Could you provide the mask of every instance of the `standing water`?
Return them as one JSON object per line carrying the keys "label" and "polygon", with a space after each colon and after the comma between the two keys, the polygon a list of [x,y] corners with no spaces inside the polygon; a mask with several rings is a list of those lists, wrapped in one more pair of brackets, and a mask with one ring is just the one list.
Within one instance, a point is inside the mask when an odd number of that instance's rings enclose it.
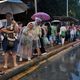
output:
{"label": "standing water", "polygon": [[53,60],[55,59],[45,60],[47,61],[43,64],[39,66],[40,67],[36,69],[36,70],[29,74],[21,78],[20,80],[80,80],[80,46],[78,46],[76,47],[70,51],[66,52],[63,56],[61,56],[57,59]]}

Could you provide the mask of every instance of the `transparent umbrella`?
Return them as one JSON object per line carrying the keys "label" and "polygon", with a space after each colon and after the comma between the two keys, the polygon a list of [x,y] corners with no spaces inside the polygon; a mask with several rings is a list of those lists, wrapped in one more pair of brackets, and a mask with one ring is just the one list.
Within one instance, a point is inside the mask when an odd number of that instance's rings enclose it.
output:
{"label": "transparent umbrella", "polygon": [[20,0],[1,0],[0,3],[0,14],[4,14],[8,12],[12,12],[10,13],[15,14],[21,13],[27,10],[28,9],[27,5]]}

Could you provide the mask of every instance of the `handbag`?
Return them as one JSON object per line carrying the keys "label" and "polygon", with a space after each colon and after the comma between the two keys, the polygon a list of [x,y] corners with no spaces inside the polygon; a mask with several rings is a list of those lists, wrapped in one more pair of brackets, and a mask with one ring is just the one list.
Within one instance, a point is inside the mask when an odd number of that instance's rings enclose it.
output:
{"label": "handbag", "polygon": [[[14,32],[12,33],[7,33],[8,46],[11,47],[15,46],[14,45],[14,43],[16,39],[16,34]],[[14,28],[12,26],[12,30],[10,28],[11,28],[11,27],[6,30],[12,31],[14,31]]]}
{"label": "handbag", "polygon": [[8,45],[9,47],[13,47],[14,45],[14,41],[12,41],[8,40]]}

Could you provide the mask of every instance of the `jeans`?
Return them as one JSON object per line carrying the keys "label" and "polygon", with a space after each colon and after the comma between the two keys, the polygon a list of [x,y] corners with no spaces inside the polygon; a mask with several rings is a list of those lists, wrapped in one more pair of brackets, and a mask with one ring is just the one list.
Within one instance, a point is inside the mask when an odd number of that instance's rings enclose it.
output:
{"label": "jeans", "polygon": [[60,36],[56,36],[56,44],[60,44],[61,42]]}
{"label": "jeans", "polygon": [[74,41],[75,35],[74,34],[70,34],[70,41]]}

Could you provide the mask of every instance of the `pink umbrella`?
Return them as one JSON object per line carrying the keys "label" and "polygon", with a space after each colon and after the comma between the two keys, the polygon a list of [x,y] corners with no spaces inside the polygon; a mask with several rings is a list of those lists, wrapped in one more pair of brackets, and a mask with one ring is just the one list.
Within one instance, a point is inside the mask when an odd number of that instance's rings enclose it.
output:
{"label": "pink umbrella", "polygon": [[42,12],[37,12],[39,13],[35,13],[33,16],[32,14],[32,18],[31,16],[32,20],[35,20],[36,16],[37,17],[43,20],[43,21],[48,20],[50,20],[50,16],[46,13]]}

